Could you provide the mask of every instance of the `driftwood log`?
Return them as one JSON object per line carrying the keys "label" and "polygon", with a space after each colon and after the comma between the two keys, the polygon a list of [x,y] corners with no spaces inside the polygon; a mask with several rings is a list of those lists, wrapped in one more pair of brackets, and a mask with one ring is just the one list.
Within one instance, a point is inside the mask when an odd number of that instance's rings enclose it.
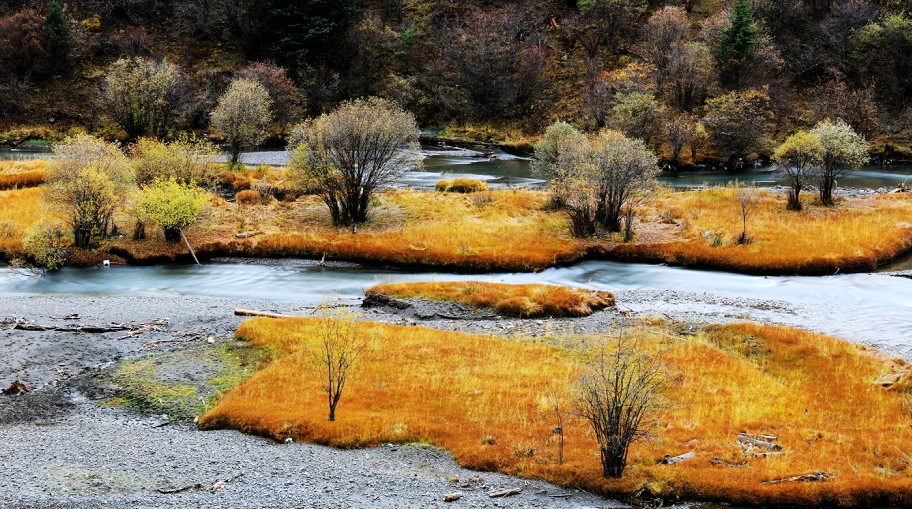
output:
{"label": "driftwood log", "polygon": [[487,492],[487,495],[492,498],[504,497],[508,496],[517,495],[521,493],[521,489],[515,488],[509,488],[507,489],[495,490]]}
{"label": "driftwood log", "polygon": [[254,316],[258,317],[281,318],[294,318],[291,316],[274,313],[250,310],[235,309],[233,313],[237,316]]}
{"label": "driftwood log", "polygon": [[739,434],[737,438],[740,442],[745,442],[757,446],[766,448],[772,450],[776,451],[781,450],[781,446],[768,442],[752,438],[742,434]]}
{"label": "driftwood log", "polygon": [[251,231],[253,232],[249,232],[239,233],[234,236],[238,239],[244,239],[252,237],[260,234],[262,232],[256,231]]}
{"label": "driftwood log", "polygon": [[139,324],[111,324],[106,326],[100,325],[76,324],[63,326],[49,325],[40,325],[16,320],[18,321],[6,321],[0,322],[0,325],[6,325],[13,324],[6,330],[43,331],[74,332],[75,333],[103,333],[125,331],[136,331],[170,325],[168,322],[154,322]]}
{"label": "driftwood log", "polygon": [[666,455],[662,460],[658,462],[660,464],[673,465],[677,463],[695,457],[695,452],[689,452],[684,454],[673,457]]}
{"label": "driftwood log", "polygon": [[772,484],[776,484],[784,482],[811,482],[824,481],[833,478],[836,474],[834,470],[823,471],[787,477],[761,482],[762,485]]}
{"label": "driftwood log", "polygon": [[716,465],[720,465],[733,468],[748,468],[746,461],[742,463],[731,463],[721,459],[721,458],[716,457],[711,460],[711,464]]}

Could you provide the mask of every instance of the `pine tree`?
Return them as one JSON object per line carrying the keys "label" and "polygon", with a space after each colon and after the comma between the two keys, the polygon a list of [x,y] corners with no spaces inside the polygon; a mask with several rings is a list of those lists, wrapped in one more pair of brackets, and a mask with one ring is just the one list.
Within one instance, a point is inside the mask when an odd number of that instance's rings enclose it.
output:
{"label": "pine tree", "polygon": [[51,1],[47,6],[47,12],[45,18],[44,23],[53,34],[58,41],[63,41],[67,39],[68,35],[68,29],[64,15],[60,4],[55,1]]}
{"label": "pine tree", "polygon": [[753,28],[753,9],[746,0],[740,0],[734,5],[730,19],[730,26],[723,30],[717,41],[718,45],[717,56],[720,61],[732,58],[753,57],[753,50],[759,30]]}

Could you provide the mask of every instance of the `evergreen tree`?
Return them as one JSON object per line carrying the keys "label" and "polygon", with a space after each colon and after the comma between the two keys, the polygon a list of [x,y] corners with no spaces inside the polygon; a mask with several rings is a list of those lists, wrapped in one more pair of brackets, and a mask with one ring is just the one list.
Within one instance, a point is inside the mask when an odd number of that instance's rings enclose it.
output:
{"label": "evergreen tree", "polygon": [[717,58],[721,61],[732,58],[749,57],[753,56],[753,50],[759,30],[753,29],[753,10],[750,4],[745,0],[740,0],[734,5],[730,19],[730,26],[723,30],[718,40]]}
{"label": "evergreen tree", "polygon": [[271,49],[278,61],[292,62],[302,57],[309,59],[324,58],[331,52],[333,40],[352,23],[358,12],[354,0],[280,0],[274,4],[274,8],[271,10],[269,26],[274,43]]}
{"label": "evergreen tree", "polygon": [[51,1],[47,6],[47,12],[43,23],[52,31],[56,40],[61,41],[67,40],[68,35],[68,29],[64,15],[60,4],[55,1]]}

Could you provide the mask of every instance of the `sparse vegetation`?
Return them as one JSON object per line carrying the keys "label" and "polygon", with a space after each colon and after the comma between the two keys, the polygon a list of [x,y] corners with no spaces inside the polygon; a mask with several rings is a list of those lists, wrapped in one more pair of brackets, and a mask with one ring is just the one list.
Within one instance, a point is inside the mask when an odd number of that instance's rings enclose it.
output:
{"label": "sparse vegetation", "polygon": [[438,182],[435,186],[435,190],[439,192],[466,193],[472,193],[488,191],[489,189],[487,184],[481,181],[472,179],[455,179],[453,180],[443,180]]}

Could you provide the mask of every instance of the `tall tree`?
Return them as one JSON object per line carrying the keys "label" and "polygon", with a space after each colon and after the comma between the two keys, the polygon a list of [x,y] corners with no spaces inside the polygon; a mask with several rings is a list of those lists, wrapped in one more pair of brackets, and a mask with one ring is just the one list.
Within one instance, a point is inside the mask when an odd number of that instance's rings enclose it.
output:
{"label": "tall tree", "polygon": [[303,58],[311,60],[329,57],[334,49],[333,42],[338,35],[353,22],[358,13],[354,0],[280,0],[275,2],[274,7],[269,14],[269,23],[270,39],[274,41],[271,50],[277,60],[284,62],[293,62]]}
{"label": "tall tree", "polygon": [[759,32],[754,26],[754,12],[750,4],[745,0],[739,0],[733,7],[729,19],[730,25],[722,30],[717,41],[716,56],[722,82],[726,86],[737,86],[740,82],[740,76],[743,68],[747,67],[754,56]]}

